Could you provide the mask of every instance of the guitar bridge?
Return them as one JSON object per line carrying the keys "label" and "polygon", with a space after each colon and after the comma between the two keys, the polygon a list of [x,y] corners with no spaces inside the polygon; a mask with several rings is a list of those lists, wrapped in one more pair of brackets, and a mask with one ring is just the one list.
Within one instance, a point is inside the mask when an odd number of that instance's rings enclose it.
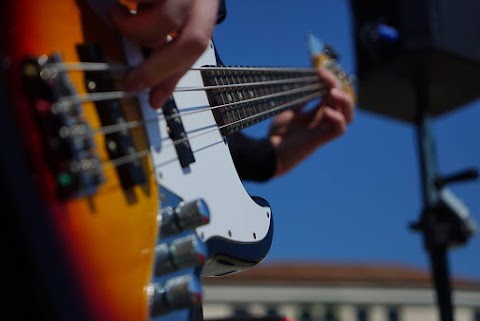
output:
{"label": "guitar bridge", "polygon": [[96,192],[99,185],[103,183],[104,177],[100,160],[96,154],[92,131],[87,123],[83,120],[81,106],[74,98],[75,92],[65,71],[60,71],[48,66],[61,63],[60,55],[55,55],[51,57],[44,56],[26,59],[23,63],[23,83],[32,107],[43,137],[45,154],[56,181],[58,195],[60,199],[90,196]]}

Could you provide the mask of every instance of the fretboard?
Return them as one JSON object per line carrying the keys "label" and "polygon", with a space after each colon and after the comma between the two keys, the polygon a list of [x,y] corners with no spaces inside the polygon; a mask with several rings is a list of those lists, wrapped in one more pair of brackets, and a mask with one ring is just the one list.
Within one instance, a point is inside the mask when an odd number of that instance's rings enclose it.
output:
{"label": "fretboard", "polygon": [[258,123],[281,112],[291,108],[295,108],[313,99],[321,96],[323,87],[314,69],[310,68],[268,68],[246,67],[233,67],[227,66],[221,67],[201,67],[201,72],[209,101],[218,126],[223,136],[229,135],[247,127]]}

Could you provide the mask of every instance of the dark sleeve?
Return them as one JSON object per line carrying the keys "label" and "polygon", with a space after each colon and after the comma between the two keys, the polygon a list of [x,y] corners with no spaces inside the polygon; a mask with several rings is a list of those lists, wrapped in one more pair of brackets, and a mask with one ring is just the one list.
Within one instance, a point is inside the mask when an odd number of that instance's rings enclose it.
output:
{"label": "dark sleeve", "polygon": [[225,0],[221,0],[219,6],[217,17],[217,24],[220,24],[226,18],[227,12],[226,7]]}
{"label": "dark sleeve", "polygon": [[255,139],[248,137],[241,133],[237,133],[227,137],[231,154],[239,176],[243,180],[245,180],[261,182],[266,181],[273,177],[276,169],[276,162],[275,151],[268,138],[262,139]]}

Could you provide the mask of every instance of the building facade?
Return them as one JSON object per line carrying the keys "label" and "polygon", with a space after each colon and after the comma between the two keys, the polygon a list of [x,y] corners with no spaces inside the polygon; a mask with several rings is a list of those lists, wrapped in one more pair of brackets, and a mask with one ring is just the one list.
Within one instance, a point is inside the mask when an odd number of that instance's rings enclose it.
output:
{"label": "building facade", "polygon": [[[204,279],[204,315],[206,320],[254,317],[260,319],[270,317],[285,318],[302,321],[439,321],[435,297],[428,271],[404,266],[384,265],[310,263],[292,263],[272,263],[226,277]],[[454,289],[455,321],[480,321],[480,281],[458,277],[453,280]]]}

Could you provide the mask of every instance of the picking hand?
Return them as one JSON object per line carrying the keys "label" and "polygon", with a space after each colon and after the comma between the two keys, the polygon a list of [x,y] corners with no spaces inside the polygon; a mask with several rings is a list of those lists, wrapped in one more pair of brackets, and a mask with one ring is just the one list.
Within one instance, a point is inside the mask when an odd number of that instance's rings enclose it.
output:
{"label": "picking hand", "polygon": [[[155,108],[161,107],[173,90],[181,77],[185,74],[204,51],[209,43],[216,19],[219,0],[138,0],[138,14],[131,14],[125,7],[118,5],[112,10],[112,19],[115,25],[124,36],[142,45],[153,49],[149,57],[127,75],[125,82],[125,89],[131,91],[138,91],[151,87],[150,98],[150,104]],[[167,43],[167,35],[175,35],[174,39]]]}
{"label": "picking hand", "polygon": [[319,147],[340,136],[345,132],[349,123],[353,120],[354,114],[354,104],[353,97],[342,90],[342,85],[337,79],[333,73],[324,68],[319,68],[318,73],[327,88],[328,92],[320,104],[311,110],[305,111],[301,109],[293,109],[282,113],[275,117],[269,131],[269,138],[275,149],[277,161],[275,176],[281,175],[287,172],[303,160]]}

